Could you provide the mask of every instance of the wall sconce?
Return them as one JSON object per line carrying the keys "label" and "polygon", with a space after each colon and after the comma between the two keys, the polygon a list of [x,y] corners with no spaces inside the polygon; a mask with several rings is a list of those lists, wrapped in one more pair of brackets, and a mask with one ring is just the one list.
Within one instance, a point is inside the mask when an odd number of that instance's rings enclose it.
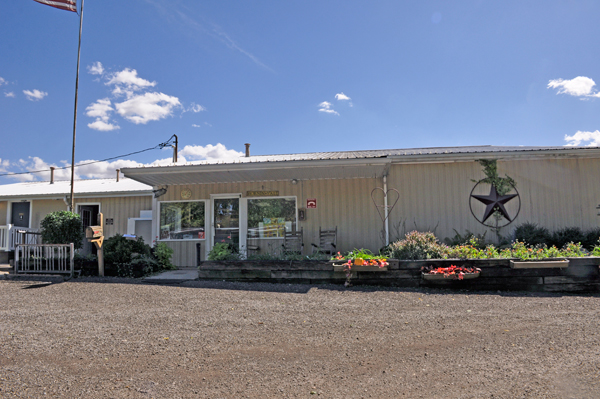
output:
{"label": "wall sconce", "polygon": [[167,188],[160,188],[162,189],[153,190],[154,196],[154,198],[158,198],[163,195],[167,192]]}
{"label": "wall sconce", "polygon": [[296,179],[292,179],[291,182],[292,185],[296,185],[298,184],[298,180]]}

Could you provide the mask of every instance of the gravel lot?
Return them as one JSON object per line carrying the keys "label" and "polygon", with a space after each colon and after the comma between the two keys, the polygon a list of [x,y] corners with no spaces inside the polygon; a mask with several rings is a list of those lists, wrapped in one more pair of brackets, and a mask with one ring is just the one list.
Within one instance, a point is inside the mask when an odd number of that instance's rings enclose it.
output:
{"label": "gravel lot", "polygon": [[145,285],[135,280],[111,278],[89,278],[49,285],[36,282],[0,281],[0,397],[167,398],[369,398],[600,398],[600,296],[585,296],[495,292],[491,293],[432,290],[384,289],[369,287],[347,289],[337,286],[282,285],[192,281],[178,286]]}

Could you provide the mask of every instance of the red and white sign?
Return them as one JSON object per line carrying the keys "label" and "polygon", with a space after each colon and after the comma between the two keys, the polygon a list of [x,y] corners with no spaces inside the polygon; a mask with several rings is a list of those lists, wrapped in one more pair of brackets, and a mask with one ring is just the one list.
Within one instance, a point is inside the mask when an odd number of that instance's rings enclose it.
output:
{"label": "red and white sign", "polygon": [[315,199],[307,199],[307,205],[306,207],[310,209],[310,208],[314,209],[317,208],[317,200]]}

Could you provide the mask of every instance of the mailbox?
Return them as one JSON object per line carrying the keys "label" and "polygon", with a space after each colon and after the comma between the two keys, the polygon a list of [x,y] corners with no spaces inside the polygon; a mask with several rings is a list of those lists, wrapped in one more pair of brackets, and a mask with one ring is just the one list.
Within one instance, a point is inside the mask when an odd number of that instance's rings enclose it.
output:
{"label": "mailbox", "polygon": [[86,238],[88,239],[92,239],[99,238],[103,236],[103,227],[101,226],[90,226],[86,228]]}

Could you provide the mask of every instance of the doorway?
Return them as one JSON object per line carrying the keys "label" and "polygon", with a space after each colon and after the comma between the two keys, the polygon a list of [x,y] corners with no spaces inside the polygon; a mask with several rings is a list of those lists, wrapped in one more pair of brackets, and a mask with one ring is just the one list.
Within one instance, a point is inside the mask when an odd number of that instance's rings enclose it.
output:
{"label": "doorway", "polygon": [[[99,225],[98,215],[100,211],[100,204],[77,204],[78,214],[81,216],[84,233],[86,228],[90,226],[95,226]],[[96,254],[97,252],[95,246],[89,240],[85,239],[83,241],[83,245],[79,253],[82,255]]]}
{"label": "doorway", "polygon": [[213,232],[212,241],[213,245],[217,243],[228,243],[237,251],[239,251],[240,245],[240,199],[237,195],[236,197],[221,197],[212,199],[212,206],[213,212],[212,216]]}
{"label": "doorway", "polygon": [[13,202],[11,205],[11,222],[14,226],[19,227],[30,228],[30,202]]}

